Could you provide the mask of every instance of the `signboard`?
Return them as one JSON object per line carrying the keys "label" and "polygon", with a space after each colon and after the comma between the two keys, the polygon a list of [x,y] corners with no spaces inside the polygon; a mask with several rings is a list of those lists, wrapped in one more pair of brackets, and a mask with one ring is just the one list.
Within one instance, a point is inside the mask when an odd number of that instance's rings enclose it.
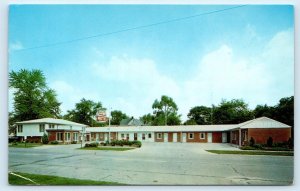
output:
{"label": "signboard", "polygon": [[97,112],[96,119],[98,122],[107,122],[108,120],[107,116],[106,115],[106,110],[100,110]]}

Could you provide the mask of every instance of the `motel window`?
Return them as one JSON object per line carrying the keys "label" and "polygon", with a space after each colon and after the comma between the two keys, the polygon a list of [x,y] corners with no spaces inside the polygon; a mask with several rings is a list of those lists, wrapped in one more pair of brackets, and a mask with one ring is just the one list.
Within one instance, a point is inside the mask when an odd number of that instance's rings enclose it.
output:
{"label": "motel window", "polygon": [[56,135],[56,140],[59,141],[63,141],[63,133],[62,132],[58,132]]}
{"label": "motel window", "polygon": [[49,124],[49,128],[52,129],[56,128],[55,127],[55,125],[53,124]]}
{"label": "motel window", "polygon": [[162,133],[158,133],[157,135],[157,139],[162,139]]}
{"label": "motel window", "polygon": [[69,133],[65,133],[65,141],[70,141],[71,139],[71,134]]}
{"label": "motel window", "polygon": [[45,130],[45,124],[40,124],[39,127],[39,132],[44,132]]}
{"label": "motel window", "polygon": [[73,141],[77,141],[78,139],[78,133],[73,133]]}
{"label": "motel window", "polygon": [[205,139],[205,133],[200,133],[200,139]]}
{"label": "motel window", "polygon": [[189,133],[189,137],[188,135],[189,139],[194,139],[194,133]]}
{"label": "motel window", "polygon": [[142,134],[142,140],[145,140],[145,134]]}
{"label": "motel window", "polygon": [[129,134],[126,134],[126,139],[129,140]]}
{"label": "motel window", "polygon": [[151,133],[149,133],[148,136],[148,138],[151,138]]}
{"label": "motel window", "polygon": [[23,126],[21,125],[17,125],[17,129],[18,133],[22,133],[23,131]]}
{"label": "motel window", "polygon": [[121,134],[121,138],[124,139],[124,134]]}

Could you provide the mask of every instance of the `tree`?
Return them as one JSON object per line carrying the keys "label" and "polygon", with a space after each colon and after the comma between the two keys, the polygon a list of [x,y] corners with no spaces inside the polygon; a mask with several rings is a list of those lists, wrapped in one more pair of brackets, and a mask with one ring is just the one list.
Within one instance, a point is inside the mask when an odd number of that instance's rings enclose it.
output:
{"label": "tree", "polygon": [[212,108],[204,106],[197,106],[190,109],[190,110],[187,116],[188,116],[189,120],[186,122],[190,124],[195,124],[195,123],[199,125],[211,124],[212,122]]}
{"label": "tree", "polygon": [[99,109],[105,109],[101,106],[103,105],[99,102],[96,102],[82,98],[79,103],[76,103],[75,105],[75,109],[71,110],[68,110],[66,115],[63,117],[66,119],[76,122],[84,124],[91,126],[93,126],[97,123],[95,119],[96,114]]}
{"label": "tree", "polygon": [[257,105],[255,109],[254,108],[253,113],[255,117],[256,118],[261,117],[263,116],[271,118],[274,118],[275,111],[275,107],[267,106],[266,104],[264,105]]}
{"label": "tree", "polygon": [[254,118],[253,112],[249,109],[248,110],[248,105],[242,100],[238,99],[234,99],[230,101],[222,100],[219,106],[213,108],[213,122],[216,124],[236,124],[250,120]]}
{"label": "tree", "polygon": [[153,125],[154,117],[155,116],[149,113],[145,115],[144,115],[141,117],[140,118],[141,122],[142,120],[144,124],[147,125]]}
{"label": "tree", "polygon": [[130,118],[126,115],[127,114],[120,112],[122,111],[115,110],[111,112],[111,125],[119,125],[121,120],[124,119]]}
{"label": "tree", "polygon": [[171,97],[170,97],[163,95],[160,101],[156,99],[153,104],[152,107],[153,110],[154,108],[154,112],[153,112],[155,116],[154,121],[154,125],[163,125],[161,124],[168,125],[177,125],[179,121],[179,125],[180,123],[180,116],[178,115],[177,114],[178,109],[176,104]]}
{"label": "tree", "polygon": [[62,104],[57,101],[55,91],[47,87],[46,83],[46,79],[43,74],[41,70],[33,70],[31,71],[23,69],[18,72],[13,71],[9,73],[9,88],[13,88],[15,90],[13,94],[14,96],[14,119],[17,121],[36,119],[40,118],[49,117],[57,118],[60,113],[60,105]]}

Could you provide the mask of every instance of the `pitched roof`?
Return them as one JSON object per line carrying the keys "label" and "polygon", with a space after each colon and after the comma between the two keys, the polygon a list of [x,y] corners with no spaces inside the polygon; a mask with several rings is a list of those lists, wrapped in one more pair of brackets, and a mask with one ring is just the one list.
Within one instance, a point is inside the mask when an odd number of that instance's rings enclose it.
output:
{"label": "pitched roof", "polygon": [[258,118],[251,120],[238,124],[238,127],[242,129],[253,128],[290,128],[291,126],[285,124],[280,122],[273,119],[271,119],[267,117],[262,117]]}
{"label": "pitched roof", "polygon": [[128,118],[126,119],[122,119],[120,122],[120,126],[141,126],[145,124],[141,121],[142,120],[132,118]]}
{"label": "pitched roof", "polygon": [[88,126],[83,124],[82,124],[62,119],[48,118],[42,118],[40,119],[29,120],[27,121],[16,122],[16,124],[29,124],[44,123],[55,124],[66,125],[83,126]]}
{"label": "pitched roof", "polygon": [[219,132],[232,130],[242,128],[240,129],[255,128],[290,128],[290,126],[269,118],[265,117],[261,117],[256,119],[251,120],[238,124],[231,124],[209,125],[189,125],[167,126],[135,126],[137,127],[129,126],[107,127],[97,127],[87,128],[86,130],[90,132]]}

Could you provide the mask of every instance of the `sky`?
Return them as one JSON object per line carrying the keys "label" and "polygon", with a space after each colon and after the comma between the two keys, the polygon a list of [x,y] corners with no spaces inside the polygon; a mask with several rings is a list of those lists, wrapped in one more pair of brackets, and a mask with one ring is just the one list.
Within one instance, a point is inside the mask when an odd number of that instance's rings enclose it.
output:
{"label": "sky", "polygon": [[[113,5],[10,5],[9,10],[9,71],[17,71],[21,69],[37,69],[42,70],[47,80],[48,86],[55,90],[61,105],[62,114],[71,109],[83,98],[101,102],[103,106],[112,110],[120,110],[130,116],[139,117],[145,114],[153,112],[152,107],[154,100],[166,95],[173,98],[177,105],[183,121],[187,120],[187,114],[192,107],[203,105],[205,106],[218,105],[222,100],[243,99],[252,110],[258,104],[276,105],[280,98],[287,97],[294,95],[294,11],[292,6],[284,5],[250,5],[244,6],[230,5]],[[9,111],[13,109],[13,90],[9,90]]]}

